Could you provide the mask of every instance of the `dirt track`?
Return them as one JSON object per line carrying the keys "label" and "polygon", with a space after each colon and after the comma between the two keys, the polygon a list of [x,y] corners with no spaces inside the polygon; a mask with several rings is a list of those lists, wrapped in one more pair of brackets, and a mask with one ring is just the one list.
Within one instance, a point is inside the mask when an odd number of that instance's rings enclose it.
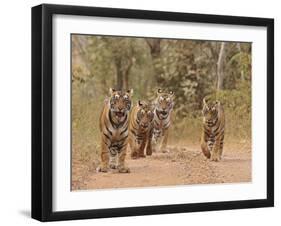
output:
{"label": "dirt track", "polygon": [[212,162],[204,157],[200,150],[193,148],[188,148],[184,147],[180,148],[176,148],[170,147],[169,153],[153,153],[153,155],[145,158],[134,160],[127,158],[127,165],[130,167],[131,173],[125,174],[121,174],[112,172],[106,173],[96,173],[94,169],[86,171],[80,176],[80,180],[72,183],[72,190],[89,189],[114,188],[139,187],[161,186],[172,185],[197,184],[229,183],[242,182],[251,182],[251,153],[250,149],[241,151],[230,148],[225,150],[222,160],[219,162]]}

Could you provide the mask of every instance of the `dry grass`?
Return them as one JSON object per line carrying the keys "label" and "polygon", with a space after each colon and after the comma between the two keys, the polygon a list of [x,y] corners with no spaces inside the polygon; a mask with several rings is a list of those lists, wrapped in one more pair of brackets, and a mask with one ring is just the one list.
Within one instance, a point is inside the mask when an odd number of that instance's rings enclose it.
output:
{"label": "dry grass", "polygon": [[99,163],[100,134],[98,129],[99,115],[103,100],[102,101],[102,97],[94,97],[92,93],[86,93],[84,88],[74,83],[72,89],[73,93],[72,98],[72,189],[78,188],[76,186],[84,180],[80,175],[85,175],[85,172],[91,171],[95,170]]}

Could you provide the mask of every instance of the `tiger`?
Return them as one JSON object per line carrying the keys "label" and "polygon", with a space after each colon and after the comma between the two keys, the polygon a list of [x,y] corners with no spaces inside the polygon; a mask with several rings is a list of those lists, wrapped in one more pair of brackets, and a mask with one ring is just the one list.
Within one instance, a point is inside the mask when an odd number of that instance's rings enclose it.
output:
{"label": "tiger", "polygon": [[132,102],[131,98],[134,90],[121,91],[110,88],[110,97],[105,100],[103,108],[100,117],[99,124],[101,135],[101,163],[97,170],[99,172],[108,172],[109,169],[114,169],[121,173],[129,173],[130,170],[125,164],[126,151],[128,142],[129,113],[132,106]]}
{"label": "tiger", "polygon": [[152,153],[151,144],[151,140],[149,139],[152,128],[152,124],[154,116],[154,108],[152,104],[148,102],[139,100],[137,105],[133,108],[130,116],[129,131],[129,145],[131,149],[131,157],[132,159],[136,159],[140,157],[145,157],[145,147],[146,149],[146,155],[151,155]]}
{"label": "tiger", "polygon": [[154,113],[153,128],[152,135],[151,140],[152,138],[152,148],[154,152],[158,151],[160,145],[160,151],[165,152],[167,152],[167,145],[169,128],[171,124],[171,118],[174,105],[174,92],[172,91],[166,92],[161,89],[157,89],[157,96],[155,100],[154,101],[155,108]]}
{"label": "tiger", "polygon": [[206,157],[212,161],[220,161],[222,157],[224,139],[225,123],[225,117],[224,110],[222,104],[218,101],[212,102],[207,104],[205,97],[203,100],[203,107],[202,111],[203,117],[203,126],[201,138],[201,148],[203,153]]}

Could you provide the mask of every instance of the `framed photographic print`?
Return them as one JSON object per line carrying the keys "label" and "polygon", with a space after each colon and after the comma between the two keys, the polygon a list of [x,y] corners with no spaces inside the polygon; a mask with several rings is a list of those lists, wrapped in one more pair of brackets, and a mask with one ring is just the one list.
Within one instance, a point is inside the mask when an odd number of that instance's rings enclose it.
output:
{"label": "framed photographic print", "polygon": [[127,216],[245,208],[270,207],[274,204],[274,19],[152,11],[43,4],[32,8],[32,217],[41,221],[46,221]]}

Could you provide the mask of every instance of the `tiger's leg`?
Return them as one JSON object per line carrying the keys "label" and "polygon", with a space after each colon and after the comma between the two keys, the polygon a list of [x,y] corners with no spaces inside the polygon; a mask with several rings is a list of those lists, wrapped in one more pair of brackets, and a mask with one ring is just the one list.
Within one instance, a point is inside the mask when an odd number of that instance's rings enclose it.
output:
{"label": "tiger's leg", "polygon": [[206,139],[204,131],[203,130],[203,134],[201,138],[201,149],[205,157],[207,157],[209,159],[211,157],[211,153],[210,153],[206,140],[208,139]]}
{"label": "tiger's leg", "polygon": [[161,143],[162,139],[162,130],[160,129],[155,129],[154,127],[151,141],[152,143],[151,142],[152,146],[151,144],[152,148],[152,152],[158,152],[159,150],[159,146],[162,142]]}
{"label": "tiger's leg", "polygon": [[158,152],[158,146],[159,140],[153,137],[152,139],[152,143],[151,148],[152,146],[152,152]]}
{"label": "tiger's leg", "polygon": [[152,155],[152,149],[151,138],[148,138],[146,150],[146,155],[148,156]]}
{"label": "tiger's leg", "polygon": [[104,142],[102,140],[101,147],[101,163],[99,167],[97,169],[98,172],[106,172],[108,171],[109,157],[109,152],[108,148]]}
{"label": "tiger's leg", "polygon": [[117,162],[118,158],[117,160],[118,151],[115,149],[110,149],[109,152],[110,150],[109,161],[109,168],[112,169],[116,169],[117,167]]}
{"label": "tiger's leg", "polygon": [[142,157],[142,158],[146,157],[144,153],[145,146],[146,144],[146,140],[145,140],[141,141],[141,142],[138,152],[138,157]]}
{"label": "tiger's leg", "polygon": [[[132,137],[129,137],[129,144],[131,151],[131,158],[133,159],[137,159],[138,157],[138,153],[136,149],[136,143]],[[130,136],[134,136],[133,134]]]}
{"label": "tiger's leg", "polygon": [[220,145],[219,150],[219,154],[220,160],[222,158],[223,146],[224,140],[224,136],[223,134],[220,138]]}
{"label": "tiger's leg", "polygon": [[137,149],[136,145],[132,150],[131,154],[131,158],[134,159],[138,159],[139,157],[138,147]]}
{"label": "tiger's leg", "polygon": [[169,132],[168,134],[168,129],[165,129],[163,132],[163,137],[161,146],[160,150],[164,153],[168,152],[167,147],[168,136]]}
{"label": "tiger's leg", "polygon": [[160,145],[162,142],[163,138],[160,134],[160,136],[158,136],[154,134],[153,138],[152,139],[152,151],[155,152],[155,153],[160,151]]}
{"label": "tiger's leg", "polygon": [[219,160],[223,159],[222,158],[222,154],[223,148],[222,145],[219,149]]}
{"label": "tiger's leg", "polygon": [[153,129],[151,129],[148,134],[147,140],[146,155],[152,155],[152,147],[151,140],[152,142]]}
{"label": "tiger's leg", "polygon": [[117,166],[119,174],[120,173],[129,173],[130,171],[130,169],[129,168],[125,166],[125,161],[126,153],[127,145],[124,145],[119,152],[118,159],[118,166]]}
{"label": "tiger's leg", "polygon": [[209,150],[206,142],[205,141],[201,141],[201,149],[205,157],[209,159],[211,156],[211,154]]}
{"label": "tiger's leg", "polygon": [[216,161],[216,162],[220,160],[220,144],[219,139],[217,139],[214,144],[211,155],[211,161]]}

